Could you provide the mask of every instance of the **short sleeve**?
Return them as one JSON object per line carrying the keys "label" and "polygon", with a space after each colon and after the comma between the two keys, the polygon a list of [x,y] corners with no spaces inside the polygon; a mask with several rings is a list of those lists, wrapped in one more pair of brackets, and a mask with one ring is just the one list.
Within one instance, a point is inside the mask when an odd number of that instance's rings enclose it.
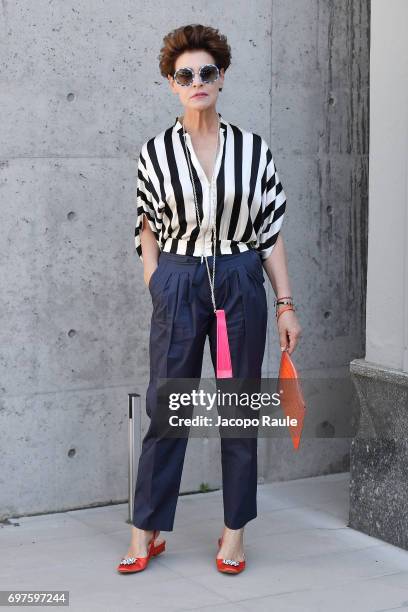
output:
{"label": "short sleeve", "polygon": [[266,166],[262,178],[262,220],[259,238],[259,245],[257,249],[261,254],[263,260],[267,258],[271,253],[275,244],[282,225],[286,207],[286,196],[278,174],[271,150],[267,146],[266,153]]}
{"label": "short sleeve", "polygon": [[136,197],[137,205],[137,215],[134,233],[135,250],[143,263],[141,240],[141,234],[143,227],[143,215],[145,214],[150,227],[154,234],[159,244],[159,226],[155,209],[152,185],[146,168],[145,147],[143,147],[138,159],[137,170],[137,193]]}

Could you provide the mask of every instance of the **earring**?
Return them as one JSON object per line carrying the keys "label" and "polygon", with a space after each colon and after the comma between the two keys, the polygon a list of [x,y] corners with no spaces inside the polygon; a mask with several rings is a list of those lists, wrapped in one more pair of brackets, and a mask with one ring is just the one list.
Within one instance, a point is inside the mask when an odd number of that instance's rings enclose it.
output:
{"label": "earring", "polygon": [[222,90],[222,86],[220,89],[219,87],[219,92],[223,91]]}

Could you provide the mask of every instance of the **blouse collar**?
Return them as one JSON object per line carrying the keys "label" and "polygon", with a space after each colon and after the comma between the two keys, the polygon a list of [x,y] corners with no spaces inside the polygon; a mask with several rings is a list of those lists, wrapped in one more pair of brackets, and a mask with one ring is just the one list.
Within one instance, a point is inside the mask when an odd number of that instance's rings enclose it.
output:
{"label": "blouse collar", "polygon": [[[220,120],[220,130],[224,130],[224,132],[226,131],[228,123],[228,121],[223,118],[221,114],[218,111],[218,115]],[[179,120],[177,115],[175,121],[173,125],[177,132],[181,133],[183,129],[183,125]]]}

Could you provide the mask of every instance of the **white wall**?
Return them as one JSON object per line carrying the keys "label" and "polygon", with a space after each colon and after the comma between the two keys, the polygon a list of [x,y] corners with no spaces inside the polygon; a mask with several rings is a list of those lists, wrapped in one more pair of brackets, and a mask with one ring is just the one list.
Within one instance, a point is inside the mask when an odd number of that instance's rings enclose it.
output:
{"label": "white wall", "polygon": [[408,186],[407,182],[408,154],[408,0],[372,0],[371,11],[370,98],[370,159],[369,182],[369,233],[367,287],[366,360],[408,372]]}

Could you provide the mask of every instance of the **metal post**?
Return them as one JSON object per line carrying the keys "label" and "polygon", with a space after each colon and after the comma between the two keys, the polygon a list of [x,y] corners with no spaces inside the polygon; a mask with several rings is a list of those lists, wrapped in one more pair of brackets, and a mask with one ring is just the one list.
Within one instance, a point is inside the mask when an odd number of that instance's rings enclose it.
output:
{"label": "metal post", "polygon": [[138,414],[140,419],[141,413],[140,409],[141,405],[141,395],[137,393],[128,393],[128,414],[129,418],[128,431],[128,440],[129,444],[128,459],[128,521],[131,525],[133,521],[134,486],[135,488],[135,433],[134,429],[135,425],[135,398],[137,398],[138,406]]}

